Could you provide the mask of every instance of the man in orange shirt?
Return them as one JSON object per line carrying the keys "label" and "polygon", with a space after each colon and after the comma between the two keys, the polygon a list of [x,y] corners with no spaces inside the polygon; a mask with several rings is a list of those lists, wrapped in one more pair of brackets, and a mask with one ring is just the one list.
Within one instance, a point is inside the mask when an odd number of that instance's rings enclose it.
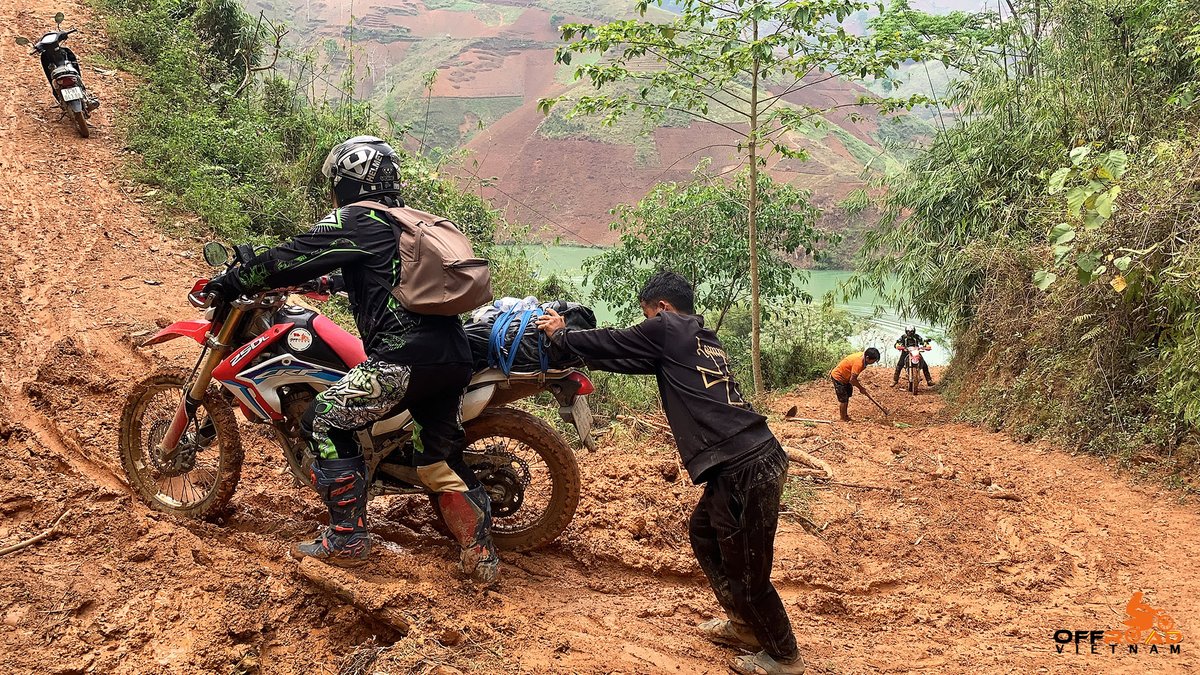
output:
{"label": "man in orange shirt", "polygon": [[862,352],[856,352],[843,359],[830,373],[839,405],[840,417],[842,421],[851,421],[848,412],[848,405],[854,387],[866,394],[866,390],[861,383],[858,376],[868,365],[878,362],[880,358],[879,351],[875,348],[869,348]]}

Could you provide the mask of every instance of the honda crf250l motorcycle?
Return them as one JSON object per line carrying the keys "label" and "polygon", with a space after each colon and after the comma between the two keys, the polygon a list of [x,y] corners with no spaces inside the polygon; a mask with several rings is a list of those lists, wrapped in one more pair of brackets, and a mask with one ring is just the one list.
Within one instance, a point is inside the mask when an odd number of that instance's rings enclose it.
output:
{"label": "honda crf250l motorcycle", "polygon": [[[51,87],[55,99],[64,112],[64,116],[70,115],[81,137],[88,138],[91,132],[86,121],[92,111],[99,107],[99,100],[89,92],[82,79],[77,59],[73,52],[63,44],[71,33],[75,33],[77,29],[66,31],[56,31],[45,34],[41,39],[34,43],[23,37],[17,38],[16,43],[23,46],[33,45],[31,55],[39,55],[42,67]],[[61,14],[55,20],[61,22]]]}
{"label": "honda crf250l motorcycle", "polygon": [[931,345],[927,344],[919,346],[915,345],[902,348],[907,355],[907,359],[905,367],[905,372],[907,379],[907,388],[915,397],[918,393],[920,383],[923,376],[922,363],[922,352],[933,350]]}
{"label": "honda crf250l motorcycle", "polygon": [[[307,485],[313,455],[299,433],[299,421],[314,397],[366,358],[361,341],[312,309],[288,302],[289,291],[313,295],[321,289],[319,283],[227,300],[201,292],[208,280],[200,279],[188,296],[191,305],[205,311],[205,319],[176,322],[142,343],[149,346],[184,336],[203,347],[193,370],[160,370],[135,386],[124,407],[120,430],[120,455],[133,489],[154,509],[194,518],[222,513],[239,480],[243,454],[234,410],[241,410],[248,420],[270,426],[296,481]],[[495,545],[523,552],[552,542],[570,523],[579,500],[580,482],[575,456],[563,437],[538,417],[504,404],[545,392],[552,394],[564,419],[575,424],[582,438],[589,438],[592,417],[586,399],[593,386],[586,376],[574,369],[507,375],[489,368],[476,373],[464,396],[462,416],[466,437],[465,459],[491,497]],[[414,462],[413,421],[408,411],[399,411],[356,433],[368,465],[369,495],[430,494],[418,479]],[[205,246],[205,259],[215,266],[224,265],[230,255],[220,243]],[[246,262],[255,254],[249,246],[235,248],[237,261]]]}

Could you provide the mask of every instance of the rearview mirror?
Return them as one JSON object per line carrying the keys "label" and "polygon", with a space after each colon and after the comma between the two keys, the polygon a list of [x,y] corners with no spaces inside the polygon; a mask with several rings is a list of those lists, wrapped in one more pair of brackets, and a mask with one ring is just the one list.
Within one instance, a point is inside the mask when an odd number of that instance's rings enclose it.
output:
{"label": "rearview mirror", "polygon": [[30,45],[30,41],[22,36],[15,39],[16,44],[22,46],[26,46]]}
{"label": "rearview mirror", "polygon": [[206,263],[213,267],[218,267],[224,265],[229,259],[229,252],[224,245],[217,242],[207,242],[203,248],[203,256]]}
{"label": "rearview mirror", "polygon": [[65,19],[65,15],[61,12],[57,12],[54,18],[55,24],[61,29],[61,24]]}

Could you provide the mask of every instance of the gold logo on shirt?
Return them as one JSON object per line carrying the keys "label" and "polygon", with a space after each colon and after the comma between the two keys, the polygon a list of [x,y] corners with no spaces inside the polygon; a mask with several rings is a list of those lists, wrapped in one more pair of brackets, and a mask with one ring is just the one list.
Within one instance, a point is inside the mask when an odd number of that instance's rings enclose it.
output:
{"label": "gold logo on shirt", "polygon": [[733,381],[729,371],[727,354],[724,350],[716,346],[704,344],[697,336],[697,355],[711,360],[715,369],[709,369],[700,365],[696,367],[702,378],[705,388],[709,389],[718,384],[724,383],[727,397],[727,403],[733,406],[746,408],[747,406]]}

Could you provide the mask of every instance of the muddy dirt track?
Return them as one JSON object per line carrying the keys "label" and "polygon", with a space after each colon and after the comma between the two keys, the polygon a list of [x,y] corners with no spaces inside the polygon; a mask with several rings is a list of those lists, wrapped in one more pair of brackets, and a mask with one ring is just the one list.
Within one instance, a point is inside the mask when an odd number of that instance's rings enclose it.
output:
{"label": "muddy dirt track", "polygon": [[[176,361],[187,352],[137,350],[133,345],[166,319],[191,317],[183,293],[199,273],[198,242],[171,239],[141,201],[147,191],[120,180],[123,157],[108,117],[129,86],[115,75],[85,72],[104,101],[92,140],[81,141],[53,110],[37,63],[12,43],[13,33],[40,34],[58,9],[80,18],[81,7],[0,0],[0,223],[0,388],[0,547],[34,536],[69,509],[56,537],[0,558],[0,671],[7,673],[235,673],[626,672],[723,672],[728,653],[695,636],[691,628],[717,608],[689,554],[683,523],[699,491],[682,480],[668,439],[618,427],[602,439],[600,452],[581,454],[585,494],[574,524],[555,547],[529,555],[505,554],[502,580],[490,589],[478,590],[458,577],[452,546],[432,529],[424,503],[400,499],[372,502],[373,529],[384,543],[373,563],[354,573],[372,590],[372,606],[395,608],[413,623],[407,638],[310,586],[285,554],[289,542],[310,532],[321,509],[312,493],[293,487],[274,448],[246,424],[247,461],[233,514],[222,523],[182,522],[150,512],[130,497],[115,454],[119,403],[134,381],[157,363]],[[778,419],[794,403],[806,417],[833,415],[832,393],[819,382],[773,402],[774,426],[784,443],[830,462],[838,481],[881,488],[794,485],[810,502],[793,501],[777,541],[776,579],[813,673],[1193,672],[1198,667],[1200,516],[1173,493],[1132,483],[1096,461],[949,421],[937,396],[883,391],[883,400],[909,428],[898,428],[855,398],[856,424],[805,426]],[[1096,654],[1055,651],[1053,631],[1120,629],[1129,595],[1140,590],[1183,631],[1182,654]],[[86,66],[104,44],[95,22],[71,40]],[[882,386],[889,374],[875,371],[869,379]]]}

